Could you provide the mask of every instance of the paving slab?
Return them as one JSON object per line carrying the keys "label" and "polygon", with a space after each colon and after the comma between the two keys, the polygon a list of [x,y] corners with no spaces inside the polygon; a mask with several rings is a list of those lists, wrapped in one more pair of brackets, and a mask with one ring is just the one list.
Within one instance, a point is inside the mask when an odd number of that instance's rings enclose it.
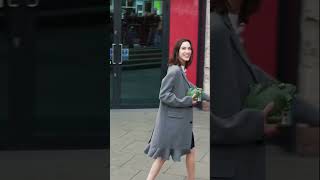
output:
{"label": "paving slab", "polygon": [[115,151],[111,151],[110,154],[110,164],[114,166],[118,166],[120,167],[124,165],[133,158],[134,158],[135,154],[133,153],[126,153]]}
{"label": "paving slab", "polygon": [[[160,180],[185,180],[185,176],[170,175],[161,173],[157,176],[157,178],[155,179]],[[146,171],[141,171],[131,180],[145,180],[147,178],[148,172]]]}
{"label": "paving slab", "polygon": [[[187,175],[187,171],[186,170],[184,161],[181,162],[172,164],[168,170],[164,173],[167,174],[181,176],[185,176]],[[210,169],[207,163],[202,163],[196,162],[196,178],[204,179],[209,180],[209,171]]]}
{"label": "paving slab", "polygon": [[110,169],[110,180],[129,180],[136,176],[139,172],[140,171],[135,169],[123,167],[112,167],[114,168]]}
{"label": "paving slab", "polygon": [[[153,159],[149,158],[145,158],[147,157],[144,155],[136,155],[126,163],[122,166],[128,168],[130,168],[140,170],[142,170],[147,172],[149,171],[151,166],[153,162]],[[172,161],[166,161],[161,169],[160,173],[165,173],[170,167],[173,163]]]}

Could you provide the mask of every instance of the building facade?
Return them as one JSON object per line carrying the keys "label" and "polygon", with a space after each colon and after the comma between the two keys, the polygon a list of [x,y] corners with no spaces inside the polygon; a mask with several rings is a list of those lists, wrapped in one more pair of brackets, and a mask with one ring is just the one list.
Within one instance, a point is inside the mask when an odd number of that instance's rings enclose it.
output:
{"label": "building facade", "polygon": [[192,65],[187,69],[187,75],[190,81],[200,87],[203,87],[203,78],[205,59],[208,61],[205,57],[206,21],[207,16],[206,12],[207,2],[198,0],[150,1],[127,0],[122,2],[115,1],[111,1],[110,8],[110,28],[112,33],[110,47],[110,100],[111,108],[139,108],[158,107],[159,101],[158,96],[161,80],[164,76],[166,72],[168,60],[172,53],[173,47],[176,41],[182,38],[186,38],[191,40],[194,50],[193,54],[194,58]]}

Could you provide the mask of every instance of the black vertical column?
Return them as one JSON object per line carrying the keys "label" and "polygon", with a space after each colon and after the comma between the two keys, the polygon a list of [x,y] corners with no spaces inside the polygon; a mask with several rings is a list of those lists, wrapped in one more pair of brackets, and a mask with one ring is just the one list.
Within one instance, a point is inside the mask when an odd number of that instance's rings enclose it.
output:
{"label": "black vertical column", "polygon": [[34,109],[34,86],[35,82],[34,73],[35,66],[34,57],[34,47],[35,43],[33,33],[35,33],[33,28],[34,26],[34,19],[32,11],[32,8],[26,7],[24,1],[20,1],[18,7],[10,7],[9,18],[8,16],[10,32],[9,38],[11,46],[9,50],[10,58],[8,63],[9,75],[8,81],[9,91],[8,95],[9,95],[8,103],[9,107],[10,137],[10,144],[16,147],[29,143],[28,140],[31,135],[31,127]]}
{"label": "black vertical column", "polygon": [[282,81],[291,83],[296,84],[298,76],[297,77],[299,59],[300,31],[301,1],[297,0],[287,1],[289,0],[279,1],[279,6],[278,13],[279,11],[278,32],[278,39],[279,43],[278,47],[278,64],[277,75],[278,79]]}
{"label": "black vertical column", "polygon": [[8,17],[7,19],[8,10],[6,6],[5,7],[5,3],[0,1],[0,88],[0,100],[1,98],[0,105],[0,148],[4,146],[5,147],[7,143],[9,130],[8,127],[9,120],[8,119],[8,69],[9,53],[8,51],[9,47],[8,32],[9,34],[8,23]]}
{"label": "black vertical column", "polygon": [[121,87],[121,68],[119,64],[121,56],[121,50],[120,46],[122,37],[121,36],[121,23],[122,25],[121,18],[121,1],[116,0],[112,2],[114,2],[113,22],[113,41],[114,45],[113,48],[114,58],[113,62],[115,63],[113,66],[113,70],[110,78],[113,78],[113,83],[114,81],[113,88],[113,92],[112,103],[113,103],[112,107],[115,108],[120,108]]}
{"label": "black vertical column", "polygon": [[170,36],[169,38],[170,30],[170,1],[167,0],[162,2],[163,4],[163,22],[162,20],[163,26],[162,37],[161,41],[162,49],[162,54],[161,73],[161,79],[160,81],[164,78],[167,72],[167,68],[169,53],[169,46]]}
{"label": "black vertical column", "polygon": [[[279,41],[278,50],[278,63],[277,76],[280,81],[297,84],[298,74],[299,55],[300,35],[300,27],[301,5],[301,0],[294,0],[290,1],[286,0],[281,0],[283,1],[279,1],[279,10],[278,37]],[[283,146],[287,151],[292,152],[295,150],[295,127],[294,126],[290,127],[281,127],[281,135],[277,139],[277,143]]]}

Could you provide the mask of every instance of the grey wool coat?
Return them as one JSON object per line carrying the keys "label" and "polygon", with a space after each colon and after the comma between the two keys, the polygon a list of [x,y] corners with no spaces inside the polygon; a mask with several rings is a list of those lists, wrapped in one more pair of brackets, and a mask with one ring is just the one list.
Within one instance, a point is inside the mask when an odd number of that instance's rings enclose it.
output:
{"label": "grey wool coat", "polygon": [[192,110],[192,97],[186,95],[188,88],[194,86],[189,82],[184,73],[181,67],[177,65],[170,65],[166,75],[163,79],[161,85],[159,96],[160,102],[159,108],[156,119],[154,130],[151,139],[150,143],[148,143],[144,151],[148,156],[155,159],[159,157],[168,161],[171,156],[174,161],[180,161],[181,156],[190,152],[192,136],[193,108]]}

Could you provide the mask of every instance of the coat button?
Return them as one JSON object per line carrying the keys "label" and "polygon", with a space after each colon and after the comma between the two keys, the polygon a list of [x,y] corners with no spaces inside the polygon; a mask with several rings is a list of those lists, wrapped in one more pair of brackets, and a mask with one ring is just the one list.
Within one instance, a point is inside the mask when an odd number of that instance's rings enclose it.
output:
{"label": "coat button", "polygon": [[192,124],[192,121],[188,122],[191,124]]}

